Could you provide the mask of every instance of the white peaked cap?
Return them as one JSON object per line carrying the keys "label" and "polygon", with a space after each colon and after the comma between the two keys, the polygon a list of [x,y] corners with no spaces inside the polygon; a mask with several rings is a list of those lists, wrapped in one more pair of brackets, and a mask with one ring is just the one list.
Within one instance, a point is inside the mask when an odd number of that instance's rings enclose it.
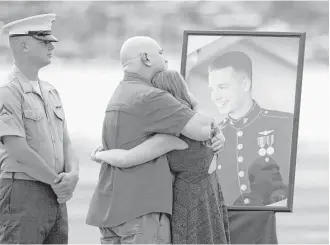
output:
{"label": "white peaked cap", "polygon": [[56,14],[45,14],[33,16],[26,18],[14,21],[7,24],[2,27],[2,33],[8,33],[9,37],[20,36],[31,36],[38,40],[54,42],[59,41],[55,37],[51,35],[51,30],[52,24],[56,18]]}

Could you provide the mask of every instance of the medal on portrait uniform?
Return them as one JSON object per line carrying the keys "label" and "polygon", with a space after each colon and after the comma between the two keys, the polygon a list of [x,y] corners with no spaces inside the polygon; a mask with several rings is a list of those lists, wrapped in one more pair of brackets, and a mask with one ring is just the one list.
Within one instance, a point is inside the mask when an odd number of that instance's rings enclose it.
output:
{"label": "medal on portrait uniform", "polygon": [[260,148],[258,152],[259,155],[261,156],[265,156],[265,155],[267,152],[265,148],[264,149],[266,142],[265,136],[262,136],[257,138],[258,144],[258,145]]}
{"label": "medal on portrait uniform", "polygon": [[267,153],[268,155],[272,155],[274,152],[275,151],[273,147],[272,146],[274,142],[274,135],[272,134],[273,135],[268,135],[266,139],[267,143],[267,144],[269,147],[267,149]]}

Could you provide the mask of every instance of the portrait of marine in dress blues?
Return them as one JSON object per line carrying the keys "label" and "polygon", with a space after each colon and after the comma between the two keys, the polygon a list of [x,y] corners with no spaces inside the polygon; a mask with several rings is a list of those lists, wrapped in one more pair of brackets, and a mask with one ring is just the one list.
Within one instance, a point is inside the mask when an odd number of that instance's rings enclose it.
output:
{"label": "portrait of marine in dress blues", "polygon": [[294,177],[295,164],[294,157],[296,153],[291,150],[296,147],[297,136],[295,132],[298,120],[294,120],[295,110],[299,109],[300,102],[296,96],[296,92],[301,93],[297,76],[300,70],[298,60],[300,37],[265,35],[236,35],[222,34],[215,35],[214,32],[208,35],[208,31],[202,32],[186,31],[184,40],[181,71],[185,77],[191,91],[199,101],[206,114],[215,119],[222,131],[226,141],[223,149],[217,158],[216,170],[219,182],[221,186],[226,204],[231,208],[253,210],[280,208],[287,211],[292,204]]}

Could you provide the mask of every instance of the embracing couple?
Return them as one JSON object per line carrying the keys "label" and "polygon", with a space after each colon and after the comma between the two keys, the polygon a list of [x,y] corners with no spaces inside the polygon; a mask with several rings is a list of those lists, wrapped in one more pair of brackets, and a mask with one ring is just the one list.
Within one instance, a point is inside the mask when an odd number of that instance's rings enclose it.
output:
{"label": "embracing couple", "polygon": [[141,244],[145,243],[204,244],[230,244],[228,214],[216,174],[209,171],[211,162],[222,149],[224,140],[220,130],[212,120],[198,111],[198,102],[189,91],[184,79],[178,72],[167,70],[167,62],[162,49],[156,41],[148,37],[139,36],[128,39],[121,48],[120,57],[124,72],[124,76],[113,95],[107,107],[103,127],[103,147],[92,152],[92,159],[102,163],[98,183],[91,201],[87,217],[87,224],[99,227],[101,234],[101,243],[130,243]]}

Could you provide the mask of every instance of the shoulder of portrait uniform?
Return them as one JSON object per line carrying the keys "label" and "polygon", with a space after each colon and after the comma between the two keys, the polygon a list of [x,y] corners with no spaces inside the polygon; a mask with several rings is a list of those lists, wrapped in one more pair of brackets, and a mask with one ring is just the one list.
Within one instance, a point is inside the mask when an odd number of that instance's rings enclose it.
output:
{"label": "shoulder of portrait uniform", "polygon": [[288,112],[280,111],[276,110],[262,109],[261,110],[261,115],[266,116],[264,117],[274,118],[278,118],[289,119],[293,118],[293,114]]}

